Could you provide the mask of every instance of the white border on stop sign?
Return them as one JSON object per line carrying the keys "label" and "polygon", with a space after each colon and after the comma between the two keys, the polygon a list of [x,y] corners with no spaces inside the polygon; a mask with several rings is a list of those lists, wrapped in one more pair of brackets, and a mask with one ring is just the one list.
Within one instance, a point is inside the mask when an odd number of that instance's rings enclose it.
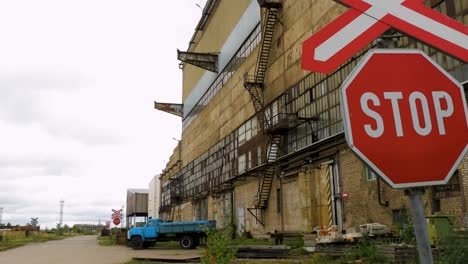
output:
{"label": "white border on stop sign", "polygon": [[395,184],[376,166],[361,152],[354,147],[351,129],[351,125],[349,113],[344,109],[348,109],[347,98],[344,87],[348,87],[369,60],[374,54],[421,54],[441,72],[461,89],[462,100],[464,103],[464,108],[467,127],[468,125],[468,109],[463,86],[451,75],[445,71],[442,67],[421,50],[415,49],[372,49],[366,53],[342,84],[340,88],[341,102],[343,106],[341,109],[343,124],[344,122],[345,136],[346,140],[350,148],[376,173],[381,177],[393,188],[402,188],[417,187],[448,184],[447,183],[456,170],[461,161],[468,151],[468,143],[460,155],[454,163],[448,174],[443,181],[435,181],[400,184]]}

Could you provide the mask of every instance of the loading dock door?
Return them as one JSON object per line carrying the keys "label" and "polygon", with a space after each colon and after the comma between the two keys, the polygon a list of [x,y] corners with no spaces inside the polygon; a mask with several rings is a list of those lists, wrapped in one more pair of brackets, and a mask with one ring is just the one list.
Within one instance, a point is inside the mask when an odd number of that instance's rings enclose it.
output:
{"label": "loading dock door", "polygon": [[332,193],[331,183],[330,181],[332,173],[332,164],[328,163],[329,164],[322,164],[318,167],[314,167],[312,175],[311,187],[312,193],[311,197],[312,199],[312,226],[329,226],[334,224],[333,218]]}

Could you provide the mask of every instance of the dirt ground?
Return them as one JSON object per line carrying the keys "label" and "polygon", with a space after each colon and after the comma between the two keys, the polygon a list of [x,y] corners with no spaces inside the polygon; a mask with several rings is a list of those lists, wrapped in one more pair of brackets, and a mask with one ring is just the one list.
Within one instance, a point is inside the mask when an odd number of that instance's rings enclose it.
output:
{"label": "dirt ground", "polygon": [[86,264],[122,264],[134,258],[153,258],[182,259],[196,257],[200,254],[200,250],[184,250],[176,248],[159,248],[144,250],[133,250],[129,248],[121,246],[100,246],[97,242],[97,236],[80,236],[61,240],[30,244],[17,248],[0,252],[0,263],[5,264]]}

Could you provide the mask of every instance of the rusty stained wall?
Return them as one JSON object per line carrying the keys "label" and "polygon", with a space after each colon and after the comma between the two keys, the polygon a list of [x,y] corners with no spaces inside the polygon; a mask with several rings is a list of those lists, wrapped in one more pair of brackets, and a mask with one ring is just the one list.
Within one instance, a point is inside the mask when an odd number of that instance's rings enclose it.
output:
{"label": "rusty stained wall", "polygon": [[183,203],[172,208],[172,212],[170,213],[173,215],[173,219],[169,218],[166,220],[171,220],[176,222],[181,221],[190,221],[194,220],[193,217],[192,203],[193,202],[190,201]]}
{"label": "rusty stained wall", "polygon": [[217,226],[220,227],[224,226],[232,221],[233,217],[232,209],[233,209],[231,196],[231,192],[227,190],[227,192],[215,194],[214,196],[207,196],[208,202],[208,220],[217,220]]}

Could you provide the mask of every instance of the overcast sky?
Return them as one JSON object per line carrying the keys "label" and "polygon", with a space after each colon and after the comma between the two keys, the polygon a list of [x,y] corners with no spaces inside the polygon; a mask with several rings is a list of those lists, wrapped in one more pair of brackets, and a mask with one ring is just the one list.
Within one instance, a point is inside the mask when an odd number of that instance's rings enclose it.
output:
{"label": "overcast sky", "polygon": [[64,224],[71,224],[110,220],[111,208],[117,209],[126,203],[126,188],[147,188],[153,175],[160,173],[177,143],[181,133],[181,118],[153,109],[153,100],[180,103],[182,77],[176,57],[176,49],[186,50],[202,11],[196,4],[203,7],[206,0],[179,0],[173,1],[143,0],[0,0],[0,205],[3,209],[3,223],[26,224],[33,217],[39,217],[40,226],[54,227],[59,217],[59,200],[65,200]]}

